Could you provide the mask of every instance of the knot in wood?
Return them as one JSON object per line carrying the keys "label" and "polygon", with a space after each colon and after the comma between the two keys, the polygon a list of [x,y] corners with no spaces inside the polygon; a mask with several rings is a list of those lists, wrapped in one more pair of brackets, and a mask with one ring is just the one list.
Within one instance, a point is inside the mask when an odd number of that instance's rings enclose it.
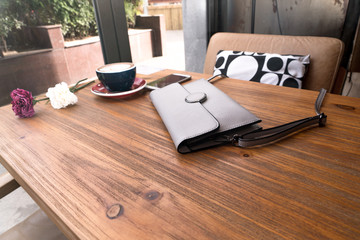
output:
{"label": "knot in wood", "polygon": [[151,201],[157,199],[160,195],[160,193],[156,191],[150,191],[146,193],[145,196],[146,199]]}
{"label": "knot in wood", "polygon": [[121,214],[122,216],[123,210],[123,206],[119,204],[115,204],[109,207],[111,208],[108,209],[106,214],[109,219],[114,219],[120,216]]}
{"label": "knot in wood", "polygon": [[335,104],[337,107],[342,109],[349,110],[355,110],[356,108],[352,106],[345,105],[339,104]]}

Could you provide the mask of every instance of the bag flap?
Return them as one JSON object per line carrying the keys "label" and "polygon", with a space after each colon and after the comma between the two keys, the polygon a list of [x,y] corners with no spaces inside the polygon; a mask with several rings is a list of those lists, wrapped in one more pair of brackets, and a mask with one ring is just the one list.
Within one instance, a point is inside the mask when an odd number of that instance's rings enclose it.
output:
{"label": "bag flap", "polygon": [[150,97],[153,103],[171,136],[176,148],[185,140],[190,139],[215,130],[219,127],[219,122],[199,103],[188,103],[184,100],[190,93],[178,83],[174,83],[165,87],[155,90],[150,93]]}
{"label": "bag flap", "polygon": [[260,122],[261,120],[253,114],[239,104],[226,94],[204,79],[201,79],[182,86],[190,93],[203,92],[207,95],[207,99],[202,103],[203,107],[207,109],[210,114],[220,123],[220,128],[215,132],[224,132],[236,128]]}

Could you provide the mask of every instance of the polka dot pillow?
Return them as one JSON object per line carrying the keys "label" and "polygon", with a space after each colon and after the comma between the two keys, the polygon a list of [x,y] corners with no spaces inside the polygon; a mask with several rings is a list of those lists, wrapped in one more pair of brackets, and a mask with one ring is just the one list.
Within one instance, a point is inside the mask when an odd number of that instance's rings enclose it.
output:
{"label": "polka dot pillow", "polygon": [[302,88],[302,81],[310,63],[310,55],[305,56],[293,55],[286,55],[262,53],[222,50],[218,52],[214,69],[214,75],[222,74],[228,77],[243,80],[252,81],[275,85],[298,88]]}

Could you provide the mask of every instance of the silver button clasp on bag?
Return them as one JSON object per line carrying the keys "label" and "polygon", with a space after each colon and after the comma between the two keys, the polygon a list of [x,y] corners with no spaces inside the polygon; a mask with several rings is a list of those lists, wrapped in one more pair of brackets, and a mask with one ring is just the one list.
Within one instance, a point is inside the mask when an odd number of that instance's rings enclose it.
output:
{"label": "silver button clasp on bag", "polygon": [[201,92],[195,92],[197,93],[192,93],[185,98],[185,101],[188,103],[198,103],[196,102],[202,103],[207,99],[207,95],[205,93]]}

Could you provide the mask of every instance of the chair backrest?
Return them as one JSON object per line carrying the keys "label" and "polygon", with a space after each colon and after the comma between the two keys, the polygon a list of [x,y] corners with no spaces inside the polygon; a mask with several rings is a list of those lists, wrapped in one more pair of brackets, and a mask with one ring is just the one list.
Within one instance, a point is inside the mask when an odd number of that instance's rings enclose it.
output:
{"label": "chair backrest", "polygon": [[213,74],[214,67],[216,60],[216,56],[219,50],[250,51],[248,52],[270,53],[287,54],[306,55],[310,54],[310,65],[306,77],[303,82],[303,88],[313,90],[317,90],[324,88],[332,92],[344,50],[344,45],[342,41],[335,38],[325,37],[303,36],[270,35],[260,34],[231,33],[216,33],[211,38],[208,46],[207,53],[204,65],[204,73],[209,74]]}

